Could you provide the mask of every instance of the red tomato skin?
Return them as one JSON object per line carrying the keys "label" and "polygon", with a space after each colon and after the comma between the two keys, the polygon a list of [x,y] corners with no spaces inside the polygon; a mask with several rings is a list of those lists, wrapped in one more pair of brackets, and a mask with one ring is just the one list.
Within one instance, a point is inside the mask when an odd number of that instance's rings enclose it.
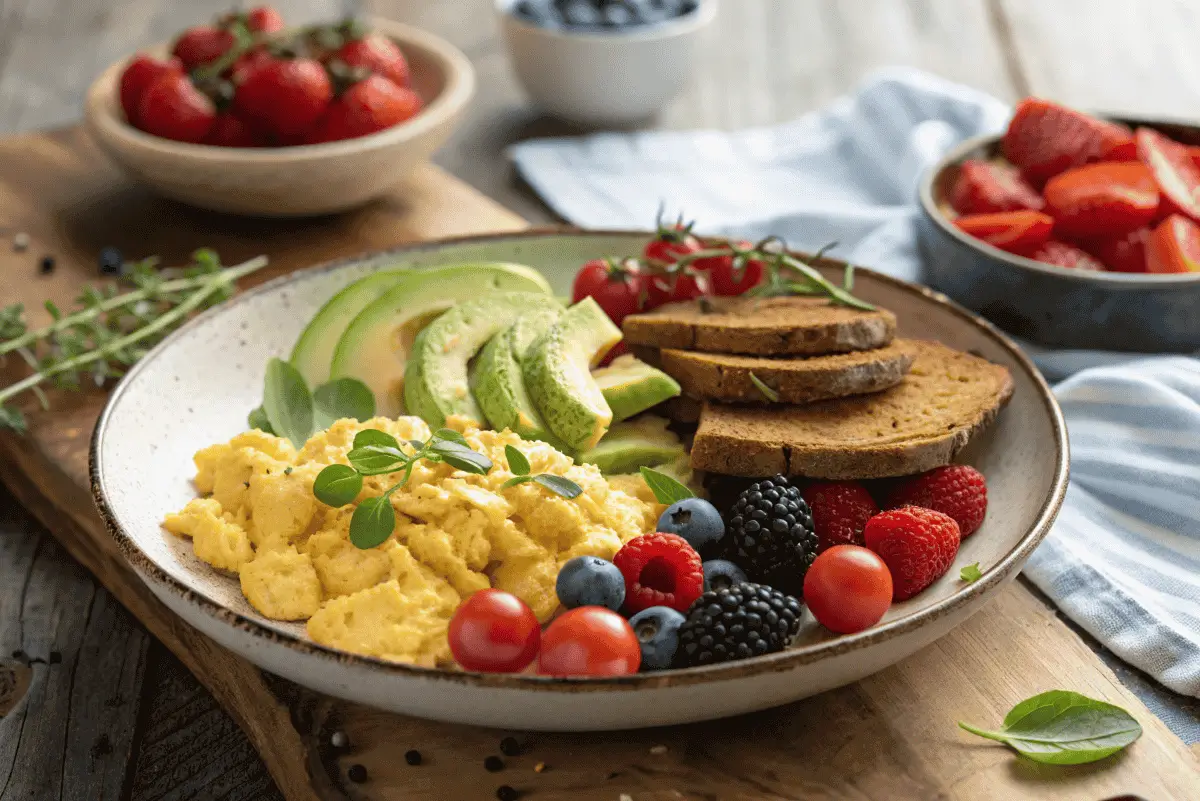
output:
{"label": "red tomato skin", "polygon": [[[733,267],[734,256],[722,256],[696,260],[693,264],[694,269],[707,274],[712,293],[719,296],[736,296],[741,295],[761,282],[765,268],[763,262],[756,260],[747,260],[740,272],[736,276]],[[747,249],[753,246],[751,242],[739,241],[735,243],[739,249]]]}
{"label": "red tomato skin", "polygon": [[1051,178],[1045,185],[1046,212],[1055,218],[1056,232],[1072,238],[1083,239],[1127,233],[1150,223],[1158,212],[1160,196],[1155,179],[1149,168],[1137,161],[1122,162],[1100,162],[1070,169]]}
{"label": "red tomato skin", "polygon": [[1147,240],[1145,248],[1146,258],[1146,272],[1158,274],[1200,272],[1200,226],[1184,215],[1174,214],[1158,225],[1151,233]]}
{"label": "red tomato skin", "polygon": [[202,143],[216,146],[244,148],[261,146],[259,142],[251,129],[241,119],[229,112],[224,112],[216,116],[213,126]]}
{"label": "red tomato skin", "polygon": [[518,672],[528,666],[537,655],[540,645],[540,626],[532,610],[516,596],[491,587],[477,592],[460,605],[450,623],[448,637],[451,651],[459,665],[465,670],[480,672]]}
{"label": "red tomato skin", "polygon": [[638,312],[639,299],[645,283],[641,277],[618,266],[613,267],[607,259],[595,259],[584,264],[578,272],[574,280],[572,297],[575,303],[586,297],[593,297],[614,323],[619,326],[627,315]]}
{"label": "red tomato skin", "polygon": [[1025,255],[1035,250],[1049,239],[1054,226],[1054,219],[1044,213],[1032,211],[1014,211],[975,215],[968,215],[957,218],[953,223],[962,231],[993,246],[1009,252]]}
{"label": "red tomato skin", "polygon": [[138,113],[140,102],[146,91],[158,78],[167,73],[183,73],[183,64],[179,59],[173,56],[166,60],[161,60],[146,54],[137,54],[128,64],[120,77],[119,90],[120,102],[128,123],[138,126]]}
{"label": "red tomato skin", "polygon": [[216,110],[211,100],[197,89],[183,73],[168,72],[161,75],[144,93],[139,106],[138,117],[141,129],[151,134],[172,140],[193,143],[202,142],[209,133],[216,119]]}
{"label": "red tomato skin", "polygon": [[249,31],[260,33],[275,33],[284,29],[284,20],[278,11],[273,6],[261,6],[252,9],[246,13],[246,24]]}
{"label": "red tomato skin", "polygon": [[866,548],[854,545],[836,545],[818,555],[805,576],[803,591],[805,602],[819,623],[837,633],[848,634],[862,631],[878,623],[891,605],[893,590],[892,578],[888,567],[878,555]]}
{"label": "red tomato skin", "polygon": [[1136,133],[1137,156],[1152,172],[1163,197],[1163,204],[1173,212],[1178,211],[1196,220],[1200,220],[1200,168],[1194,163],[1187,147],[1172,140],[1157,131],[1147,128],[1139,128]]}
{"label": "red tomato skin", "polygon": [[172,54],[180,60],[189,71],[218,59],[235,44],[235,40],[233,34],[225,30],[206,25],[198,25],[184,31],[173,45]]}
{"label": "red tomato skin", "polygon": [[538,674],[550,676],[580,676],[603,677],[629,675],[638,672],[641,660],[641,650],[636,635],[626,619],[606,608],[597,606],[585,606],[570,610],[554,620],[542,635],[541,651],[538,658]]}

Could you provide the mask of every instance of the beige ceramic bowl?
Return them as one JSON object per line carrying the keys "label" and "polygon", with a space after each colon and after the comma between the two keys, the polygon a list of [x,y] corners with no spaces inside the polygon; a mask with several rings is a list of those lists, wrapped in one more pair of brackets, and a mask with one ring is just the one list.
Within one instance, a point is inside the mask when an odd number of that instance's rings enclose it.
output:
{"label": "beige ceramic bowl", "polygon": [[[126,60],[113,64],[99,76],[87,92],[85,114],[87,126],[104,150],[132,177],[168,197],[203,208],[246,215],[281,217],[314,215],[349,210],[384,194],[421,162],[425,161],[448,138],[473,94],[475,82],[473,67],[461,52],[442,39],[401,23],[372,19],[373,28],[396,41],[410,63],[414,89],[425,99],[425,108],[410,121],[370,136],[333,143],[282,148],[240,149],[175,142],[139,131],[127,123],[120,107],[117,88]],[[165,52],[165,45],[150,49]]]}

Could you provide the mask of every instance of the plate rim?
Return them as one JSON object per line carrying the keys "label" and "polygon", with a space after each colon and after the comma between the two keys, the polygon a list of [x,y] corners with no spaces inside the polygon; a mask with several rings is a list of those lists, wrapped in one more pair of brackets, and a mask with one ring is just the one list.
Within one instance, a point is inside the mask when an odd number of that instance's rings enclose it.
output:
{"label": "plate rim", "polygon": [[[1048,534],[1065,498],[1069,473],[1069,444],[1064,416],[1050,386],[1029,357],[998,327],[933,289],[855,265],[855,270],[938,305],[971,324],[993,339],[1031,378],[1052,425],[1056,450],[1053,480],[1031,528],[983,577],[927,608],[884,625],[763,656],[720,664],[611,677],[554,677],[515,673],[484,673],[424,667],[340,650],[273,628],[222,605],[188,587],[159,566],[122,527],[106,498],[98,457],[113,410],[137,375],[191,329],[239,304],[306,277],[358,265],[369,260],[454,246],[562,236],[587,238],[651,236],[653,232],[630,229],[584,229],[568,226],[541,226],[512,231],[461,235],[373,250],[295,270],[238,293],[234,298],[201,313],[167,336],[126,373],[110,393],[90,438],[88,472],[92,498],[106,531],[142,581],[159,585],[209,617],[241,632],[340,667],[356,667],[407,679],[445,681],[482,688],[534,691],[585,692],[692,686],[791,670],[905,636],[959,610],[1007,581]],[[836,266],[846,262],[826,257],[821,263]]]}

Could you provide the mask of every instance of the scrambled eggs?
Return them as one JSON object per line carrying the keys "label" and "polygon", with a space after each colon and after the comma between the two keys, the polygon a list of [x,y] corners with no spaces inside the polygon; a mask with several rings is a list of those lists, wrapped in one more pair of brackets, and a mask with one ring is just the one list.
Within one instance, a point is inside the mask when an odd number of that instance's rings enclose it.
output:
{"label": "scrambled eggs", "polygon": [[[398,519],[391,537],[377,548],[361,550],[349,542],[348,531],[354,505],[332,509],[314,498],[311,487],[320,470],[333,463],[345,463],[356,432],[366,428],[382,430],[402,441],[429,438],[430,428],[417,416],[396,419],[376,418],[363,423],[345,418],[312,437],[298,453],[289,441],[254,429],[196,453],[196,486],[203,495],[163,521],[168,531],[191,538],[195,555],[214,567],[238,574],[244,596],[262,615],[279,620],[307,620],[307,631],[316,642],[352,652],[429,666],[451,662],[446,627],[462,599],[483,588],[495,586],[521,597],[545,623],[559,606],[554,586],[560,566],[574,556],[593,555],[610,560],[625,541],[653,530],[662,509],[639,476],[604,478],[594,465],[579,465],[544,442],[526,441],[510,431],[490,432],[458,418],[447,424],[462,433],[472,448],[489,456],[495,465],[487,476],[463,473],[443,463],[418,462],[407,484],[390,497]],[[534,472],[566,476],[584,489],[581,495],[569,501],[530,481],[504,490],[500,486],[512,476],[503,453],[507,443],[524,452]],[[366,476],[360,499],[381,495],[399,476]]]}

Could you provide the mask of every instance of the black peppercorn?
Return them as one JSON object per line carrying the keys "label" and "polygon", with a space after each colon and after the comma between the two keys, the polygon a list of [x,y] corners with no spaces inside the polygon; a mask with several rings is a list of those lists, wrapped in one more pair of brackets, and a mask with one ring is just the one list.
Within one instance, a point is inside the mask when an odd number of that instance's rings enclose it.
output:
{"label": "black peppercorn", "polygon": [[347,776],[350,781],[356,783],[362,783],[366,781],[368,776],[367,769],[361,764],[356,763],[350,766],[347,772]]}
{"label": "black peppercorn", "polygon": [[422,756],[420,752],[416,750],[408,750],[404,756],[406,763],[411,766],[419,766],[422,762]]}
{"label": "black peppercorn", "polygon": [[42,275],[47,275],[53,272],[56,266],[56,261],[54,256],[50,255],[46,255],[41,260],[39,266],[39,270]]}
{"label": "black peppercorn", "polygon": [[496,792],[496,798],[500,801],[516,801],[518,798],[518,793],[513,787],[506,785],[501,785]]}
{"label": "black peppercorn", "polygon": [[484,761],[484,767],[489,772],[498,772],[504,769],[505,765],[502,759],[494,755],[489,755]]}
{"label": "black peppercorn", "polygon": [[499,746],[501,753],[507,756],[512,757],[519,756],[522,750],[521,743],[514,737],[509,736],[502,739]]}
{"label": "black peppercorn", "polygon": [[108,275],[113,276],[122,274],[123,270],[123,258],[121,252],[117,248],[109,246],[101,249],[99,255],[98,262],[99,270],[102,275]]}

